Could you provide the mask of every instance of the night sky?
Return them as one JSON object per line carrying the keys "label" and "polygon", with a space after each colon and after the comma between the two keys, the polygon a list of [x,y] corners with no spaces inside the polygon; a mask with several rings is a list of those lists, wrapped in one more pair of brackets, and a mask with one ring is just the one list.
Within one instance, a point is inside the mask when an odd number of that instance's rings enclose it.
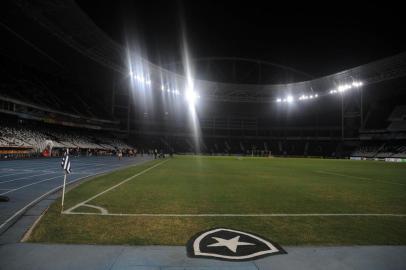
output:
{"label": "night sky", "polygon": [[400,5],[384,1],[385,5],[366,2],[362,4],[338,1],[326,1],[323,6],[319,2],[314,4],[286,1],[286,4],[276,4],[270,1],[154,1],[98,1],[96,7],[94,1],[77,1],[80,6],[100,28],[119,43],[141,48],[142,52],[154,63],[168,63],[180,60],[181,21],[184,21],[190,52],[193,57],[205,57],[220,56],[254,58],[289,66],[317,76],[326,75],[399,53],[406,50],[406,40],[404,30],[406,23],[404,12]]}

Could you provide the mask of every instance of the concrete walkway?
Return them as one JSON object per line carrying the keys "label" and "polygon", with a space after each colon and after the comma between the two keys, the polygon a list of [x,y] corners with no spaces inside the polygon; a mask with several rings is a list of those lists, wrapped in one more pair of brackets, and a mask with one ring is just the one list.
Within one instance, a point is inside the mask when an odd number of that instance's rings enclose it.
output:
{"label": "concrete walkway", "polygon": [[402,270],[406,269],[406,246],[376,246],[354,247],[285,247],[288,253],[287,255],[278,255],[268,257],[251,262],[228,262],[205,259],[195,259],[187,258],[185,247],[151,246],[107,246],[85,245],[62,245],[15,243],[0,246],[0,269],[15,270],[78,269],[99,269],[114,270],[118,269],[149,270],[168,269],[172,270],[185,269],[238,269],[261,270],[296,269],[327,270],[362,269],[374,270],[379,269]]}

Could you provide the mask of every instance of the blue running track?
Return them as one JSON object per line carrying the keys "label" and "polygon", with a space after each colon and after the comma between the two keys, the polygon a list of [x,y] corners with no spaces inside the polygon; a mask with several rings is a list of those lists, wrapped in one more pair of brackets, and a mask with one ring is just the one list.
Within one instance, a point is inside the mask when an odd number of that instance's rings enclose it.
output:
{"label": "blue running track", "polygon": [[[39,159],[21,160],[0,161],[0,195],[7,196],[10,200],[7,202],[0,202],[0,233],[5,229],[22,213],[37,200],[59,187],[63,184],[63,171],[60,165],[62,158],[43,158]],[[119,168],[144,162],[152,158],[145,155],[142,157],[123,157],[122,161],[115,157],[75,157],[71,156],[71,163],[72,173],[68,175],[67,183],[83,178],[97,174],[108,172]]]}

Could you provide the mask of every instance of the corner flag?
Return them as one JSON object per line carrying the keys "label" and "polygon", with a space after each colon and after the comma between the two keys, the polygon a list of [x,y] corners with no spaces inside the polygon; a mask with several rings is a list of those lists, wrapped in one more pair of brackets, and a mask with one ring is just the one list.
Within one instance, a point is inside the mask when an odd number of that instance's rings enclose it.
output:
{"label": "corner flag", "polygon": [[64,178],[62,194],[61,211],[62,212],[63,212],[64,198],[65,191],[66,181],[67,174],[70,174],[71,170],[70,172],[71,166],[69,156],[69,150],[67,149],[65,153],[61,163],[61,167],[63,168],[65,173],[64,174]]}
{"label": "corner flag", "polygon": [[68,149],[65,153],[61,163],[61,167],[65,170],[65,173],[70,174],[71,170],[70,172],[71,165],[70,164],[69,154],[69,150]]}

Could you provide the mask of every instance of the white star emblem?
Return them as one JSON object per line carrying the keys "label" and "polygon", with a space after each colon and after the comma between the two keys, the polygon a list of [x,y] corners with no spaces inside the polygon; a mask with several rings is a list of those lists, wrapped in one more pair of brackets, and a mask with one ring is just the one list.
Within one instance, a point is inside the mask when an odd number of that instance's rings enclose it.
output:
{"label": "white star emblem", "polygon": [[212,239],[216,240],[218,242],[213,244],[208,245],[208,247],[226,246],[224,247],[226,247],[233,252],[236,253],[237,248],[238,246],[247,245],[256,245],[253,243],[243,242],[239,242],[240,235],[230,239],[229,240],[216,237],[212,237]]}

